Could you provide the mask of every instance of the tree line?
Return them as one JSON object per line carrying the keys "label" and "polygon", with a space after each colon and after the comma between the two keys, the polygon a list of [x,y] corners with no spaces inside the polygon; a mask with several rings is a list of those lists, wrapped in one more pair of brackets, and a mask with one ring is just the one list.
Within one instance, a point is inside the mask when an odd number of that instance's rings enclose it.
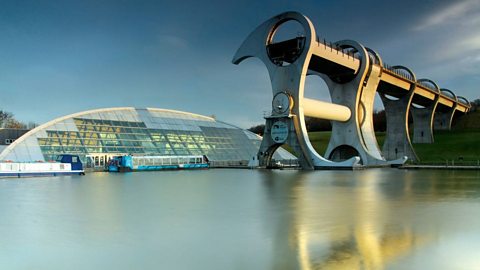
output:
{"label": "tree line", "polygon": [[[306,116],[305,121],[308,132],[323,131],[331,131],[331,124],[330,120],[311,118]],[[386,132],[386,114],[384,110],[376,110],[373,114],[374,131],[379,132]],[[259,135],[263,136],[265,124],[261,124],[254,126],[250,127],[248,130]],[[480,110],[480,99],[476,99],[470,102],[471,106],[471,112],[475,112]],[[409,119],[409,123],[413,120]]]}
{"label": "tree line", "polygon": [[471,109],[471,111],[476,111],[480,109],[480,99],[475,99],[474,101],[470,102],[472,106]]}
{"label": "tree line", "polygon": [[21,129],[31,129],[39,125],[33,122],[25,123],[22,122],[15,119],[14,114],[10,112],[2,110],[0,110],[0,128]]}

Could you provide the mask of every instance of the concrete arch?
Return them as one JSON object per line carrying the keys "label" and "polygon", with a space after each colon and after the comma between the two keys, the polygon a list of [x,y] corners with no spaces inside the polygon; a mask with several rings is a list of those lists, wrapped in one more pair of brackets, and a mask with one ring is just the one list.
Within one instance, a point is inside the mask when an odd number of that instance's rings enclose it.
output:
{"label": "concrete arch", "polygon": [[272,166],[271,162],[273,158],[274,153],[280,148],[281,144],[274,144],[272,145],[262,154],[266,157],[267,163],[265,164],[267,168]]}
{"label": "concrete arch", "polygon": [[[360,154],[355,147],[353,147],[349,145],[340,145],[335,148],[332,151],[328,157],[330,159],[334,161],[342,161],[347,159],[353,156],[360,156]],[[362,161],[360,161],[360,164],[362,164]]]}

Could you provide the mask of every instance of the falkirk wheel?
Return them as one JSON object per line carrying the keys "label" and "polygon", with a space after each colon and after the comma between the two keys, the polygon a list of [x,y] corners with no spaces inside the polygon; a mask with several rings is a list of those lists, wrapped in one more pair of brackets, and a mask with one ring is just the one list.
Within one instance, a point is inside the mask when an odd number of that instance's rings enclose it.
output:
{"label": "falkirk wheel", "polygon": [[[303,169],[350,168],[361,166],[388,166],[404,164],[407,159],[417,160],[410,137],[408,121],[410,112],[414,123],[413,141],[420,143],[433,143],[433,126],[449,130],[455,112],[467,113],[471,105],[465,98],[456,96],[452,91],[439,88],[436,83],[428,79],[417,79],[415,74],[408,68],[401,66],[389,66],[383,63],[379,55],[374,51],[353,40],[344,40],[333,43],[318,40],[313,23],[305,16],[297,12],[285,12],[266,21],[255,29],[244,41],[234,56],[232,63],[237,64],[250,57],[255,57],[261,60],[267,68],[271,83],[273,93],[271,114],[265,117],[266,121],[263,139],[257,155],[260,166],[271,166],[273,153],[284,144],[288,144],[294,150]],[[310,141],[304,117],[312,117],[330,120],[332,124],[332,134],[326,151],[323,156],[314,149]],[[377,91],[384,105],[387,119],[387,129],[383,149],[378,145],[373,125],[374,99]],[[332,103],[304,97],[306,76],[319,76],[324,80],[328,87]],[[297,21],[303,28],[305,34],[280,42],[274,42],[273,37],[280,26],[289,21]]]}

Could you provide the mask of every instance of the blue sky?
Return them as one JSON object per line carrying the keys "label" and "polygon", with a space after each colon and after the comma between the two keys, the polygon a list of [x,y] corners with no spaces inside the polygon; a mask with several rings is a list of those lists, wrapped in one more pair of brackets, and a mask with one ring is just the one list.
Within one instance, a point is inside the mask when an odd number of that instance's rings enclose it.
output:
{"label": "blue sky", "polygon": [[[281,12],[293,10],[301,12],[310,17],[320,37],[332,41],[343,39],[354,39],[379,52],[385,62],[391,65],[404,65],[414,70],[418,78],[430,78],[440,85],[470,99],[480,98],[480,0],[440,1],[322,1],[119,1],[11,1],[1,0],[0,7],[0,108],[14,113],[20,121],[42,123],[63,115],[96,108],[126,106],[167,108],[215,116],[219,119],[246,128],[263,122],[263,111],[270,110],[271,90],[266,70],[258,60],[249,60],[238,66],[231,64],[232,55],[250,32],[263,21]],[[313,96],[320,97],[326,93],[314,93],[314,88],[322,88],[322,82],[313,79],[308,82],[307,91]]]}

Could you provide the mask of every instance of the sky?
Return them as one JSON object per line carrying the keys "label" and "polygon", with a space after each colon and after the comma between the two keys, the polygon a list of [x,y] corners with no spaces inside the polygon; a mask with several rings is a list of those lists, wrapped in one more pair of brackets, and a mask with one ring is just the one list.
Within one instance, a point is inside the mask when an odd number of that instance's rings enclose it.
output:
{"label": "sky", "polygon": [[[186,111],[215,117],[220,120],[245,128],[264,122],[263,112],[270,110],[272,95],[270,83],[266,69],[258,59],[249,59],[237,66],[231,63],[234,53],[250,32],[267,19],[286,11],[298,11],[309,17],[314,24],[318,36],[332,42],[345,39],[354,39],[378,52],[386,64],[407,66],[415,72],[418,78],[428,78],[470,100],[480,98],[480,0],[372,1],[288,1],[284,0],[246,1],[126,1],[118,0],[46,1],[0,0],[0,109],[12,112],[18,120],[40,124],[61,116],[90,109],[125,106],[161,108]],[[321,79],[308,79],[306,95],[325,99],[326,91]]]}

